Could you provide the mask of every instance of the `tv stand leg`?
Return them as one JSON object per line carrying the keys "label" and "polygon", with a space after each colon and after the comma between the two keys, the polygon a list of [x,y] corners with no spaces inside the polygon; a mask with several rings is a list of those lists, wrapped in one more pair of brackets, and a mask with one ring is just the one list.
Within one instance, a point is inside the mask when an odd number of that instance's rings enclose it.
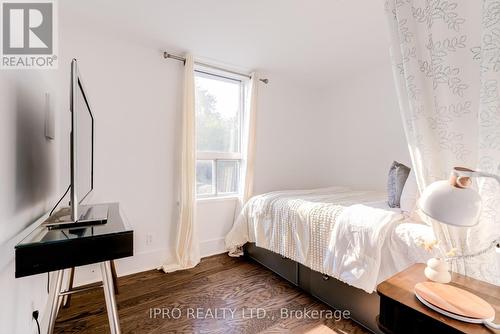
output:
{"label": "tv stand leg", "polygon": [[55,324],[59,307],[61,295],[60,296],[61,291],[62,283],[64,272],[64,270],[58,270],[56,274],[56,284],[52,298],[51,308],[50,311],[49,324],[48,333],[51,334],[54,332]]}
{"label": "tv stand leg", "polygon": [[[68,283],[68,287],[67,291],[71,291],[73,289],[74,277],[75,271],[75,267],[72,267],[70,270],[70,274]],[[69,308],[71,303],[71,294],[70,294],[63,296],[63,303],[62,301],[63,308]]]}
{"label": "tv stand leg", "polygon": [[114,291],[114,287],[112,275],[111,265],[110,261],[105,261],[100,264],[102,276],[104,293],[105,297],[108,317],[110,329],[111,334],[119,334],[121,333]]}

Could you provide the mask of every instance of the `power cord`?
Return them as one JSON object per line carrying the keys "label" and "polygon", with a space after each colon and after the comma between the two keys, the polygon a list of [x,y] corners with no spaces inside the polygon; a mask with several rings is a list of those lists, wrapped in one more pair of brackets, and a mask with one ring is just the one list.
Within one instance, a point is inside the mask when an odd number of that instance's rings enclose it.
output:
{"label": "power cord", "polygon": [[70,184],[63,195],[52,209],[49,214],[50,217],[52,215],[54,211],[57,207],[67,194],[71,187],[71,186]]}
{"label": "power cord", "polygon": [[[62,196],[51,210],[49,214],[50,217],[52,215],[54,211],[67,194],[71,187],[71,184],[70,184]],[[47,273],[47,293],[49,294],[50,277],[50,273],[48,271]],[[36,311],[37,313],[37,318],[38,316],[38,311]],[[33,312],[33,317],[35,317],[34,313]],[[37,319],[37,323],[38,325],[38,321]],[[39,332],[40,334],[40,330],[39,328]]]}
{"label": "power cord", "polygon": [[38,330],[38,334],[42,334],[41,333],[40,325],[38,319],[39,315],[39,311],[38,310],[34,310],[36,311],[33,311],[32,315],[36,322]]}

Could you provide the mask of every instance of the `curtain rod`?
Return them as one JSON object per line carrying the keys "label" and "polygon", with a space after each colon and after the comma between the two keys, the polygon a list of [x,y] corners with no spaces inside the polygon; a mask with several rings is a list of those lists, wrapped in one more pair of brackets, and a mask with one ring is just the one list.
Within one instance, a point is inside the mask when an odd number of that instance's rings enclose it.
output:
{"label": "curtain rod", "polygon": [[[223,68],[208,64],[199,62],[195,62],[196,64],[213,69],[222,71],[230,73],[236,75],[246,77],[250,79],[251,79],[251,76],[247,74],[233,71],[229,70]],[[185,62],[185,57],[180,56],[168,53],[167,51],[163,52],[163,57],[166,59],[170,58],[176,60],[180,61]],[[263,78],[258,80],[264,83],[267,84],[269,83],[269,80],[266,78]]]}

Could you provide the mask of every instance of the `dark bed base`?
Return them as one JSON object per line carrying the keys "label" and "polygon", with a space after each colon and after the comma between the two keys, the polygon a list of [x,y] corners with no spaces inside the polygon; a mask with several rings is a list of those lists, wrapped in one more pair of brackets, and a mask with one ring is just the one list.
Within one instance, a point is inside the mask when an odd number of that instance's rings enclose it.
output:
{"label": "dark bed base", "polygon": [[333,308],[339,310],[349,310],[353,320],[375,333],[382,333],[377,326],[376,318],[379,313],[379,306],[380,300],[376,292],[369,294],[362,290],[351,286],[336,279],[322,274],[292,260],[285,258],[280,255],[266,249],[256,246],[254,242],[245,244],[245,255],[271,270],[290,282],[304,290]]}

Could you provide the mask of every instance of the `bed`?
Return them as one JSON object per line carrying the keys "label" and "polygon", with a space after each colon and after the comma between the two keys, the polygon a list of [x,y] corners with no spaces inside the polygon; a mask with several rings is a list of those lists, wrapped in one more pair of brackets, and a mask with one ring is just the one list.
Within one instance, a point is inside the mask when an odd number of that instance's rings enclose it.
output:
{"label": "bed", "polygon": [[226,248],[231,256],[247,255],[260,262],[295,284],[301,287],[336,308],[350,309],[353,318],[373,331],[378,332],[374,318],[378,313],[378,297],[375,292],[377,284],[414,263],[424,262],[432,255],[420,246],[433,238],[432,228],[412,218],[398,209],[388,208],[385,192],[353,190],[345,187],[332,187],[321,189],[294,191],[281,191],[255,196],[246,203],[226,238]]}

